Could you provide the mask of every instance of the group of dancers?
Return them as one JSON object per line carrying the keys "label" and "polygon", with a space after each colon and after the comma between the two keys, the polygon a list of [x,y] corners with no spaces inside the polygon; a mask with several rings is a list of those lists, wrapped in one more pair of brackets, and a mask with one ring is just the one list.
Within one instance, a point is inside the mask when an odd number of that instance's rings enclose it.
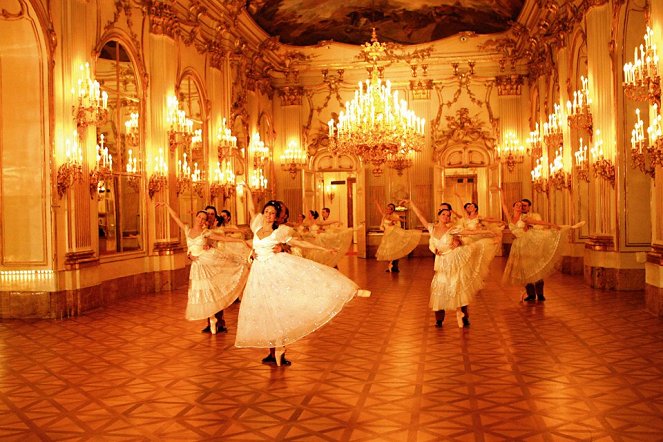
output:
{"label": "group of dancers", "polygon": [[[507,226],[502,220],[480,216],[477,203],[468,202],[463,205],[464,214],[459,214],[453,210],[451,204],[444,202],[439,205],[436,222],[430,222],[412,200],[401,200],[398,205],[411,208],[421,223],[429,232],[429,249],[435,255],[434,268],[435,273],[431,284],[429,304],[435,315],[435,327],[442,327],[448,310],[456,312],[458,327],[466,328],[470,327],[468,306],[474,297],[484,286],[491,262],[501,246],[502,230]],[[568,230],[582,227],[584,221],[569,227],[543,221],[538,214],[531,212],[532,202],[526,198],[514,202],[510,211],[505,201],[503,192],[498,188],[505,218],[514,237],[502,280],[505,285],[524,286],[526,295],[521,298],[526,302],[545,301],[543,279],[553,273],[559,265],[569,237]],[[376,259],[388,262],[387,272],[399,272],[398,260],[412,252],[419,242],[422,231],[416,229],[406,230],[401,227],[402,220],[396,213],[396,205],[389,203],[384,210],[377,204],[382,215],[381,228],[385,232],[376,254]]]}
{"label": "group of dancers", "polygon": [[[292,364],[285,356],[285,347],[313,332],[331,320],[359,291],[358,285],[334,268],[340,253],[338,238],[351,243],[353,228],[328,232],[336,241],[331,247],[319,235],[306,238],[314,226],[323,227],[334,223],[318,223],[312,210],[307,226],[303,220],[294,228],[288,224],[288,209],[281,201],[269,200],[258,214],[247,186],[250,223],[253,239],[250,246],[227,225],[212,206],[198,212],[192,226],[185,225],[167,203],[161,203],[185,234],[191,266],[186,318],[190,320],[208,320],[208,326],[202,331],[214,334],[227,331],[222,312],[240,297],[235,347],[269,348],[269,353],[261,362],[279,366]],[[477,203],[465,203],[462,217],[447,203],[441,203],[434,222],[428,220],[413,200],[401,200],[398,205],[409,207],[430,233],[429,248],[435,257],[430,293],[430,306],[435,315],[435,327],[442,328],[447,311],[455,311],[458,327],[470,327],[468,307],[473,298],[484,286],[490,263],[501,245],[503,221],[479,216]],[[561,258],[568,230],[581,226],[559,226],[541,220],[540,216],[530,212],[531,202],[526,199],[516,201],[510,211],[502,198],[503,211],[514,239],[502,282],[527,287],[525,301],[543,301],[543,279],[554,271]],[[398,272],[398,260],[408,255],[419,243],[422,231],[403,229],[394,204],[388,204],[382,215],[381,227],[385,232],[377,253],[377,259],[389,262],[387,271]],[[306,255],[317,251],[326,256],[335,256],[334,260],[316,259],[315,255]]]}

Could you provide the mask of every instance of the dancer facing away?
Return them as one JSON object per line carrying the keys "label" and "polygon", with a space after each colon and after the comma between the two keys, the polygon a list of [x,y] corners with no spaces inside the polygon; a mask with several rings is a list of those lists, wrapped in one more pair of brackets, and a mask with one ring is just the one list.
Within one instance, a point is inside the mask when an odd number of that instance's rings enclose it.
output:
{"label": "dancer facing away", "polygon": [[357,292],[358,288],[355,283],[334,269],[294,255],[275,252],[275,246],[282,243],[304,247],[319,247],[291,238],[291,228],[279,228],[276,222],[282,210],[277,201],[268,201],[264,206],[261,214],[256,215],[250,189],[246,187],[249,210],[252,218],[251,229],[254,233],[253,246],[255,258],[250,271],[240,306],[235,347],[270,348],[270,354],[261,362],[269,364],[291,365],[285,357],[285,347],[306,336],[329,322]]}
{"label": "dancer facing away", "polygon": [[374,201],[376,206],[382,217],[380,229],[385,232],[376,253],[376,259],[379,261],[388,261],[386,272],[399,273],[398,260],[406,256],[414,250],[418,244],[421,237],[421,230],[406,230],[401,228],[401,219],[395,212],[396,206],[390,202],[384,211],[377,201]]}
{"label": "dancer facing away", "polygon": [[[545,301],[543,290],[543,279],[555,271],[562,258],[562,254],[567,243],[569,230],[578,228],[584,225],[584,220],[572,226],[561,226],[532,217],[525,217],[523,211],[523,200],[515,201],[510,212],[506,203],[504,193],[500,190],[503,212],[509,223],[509,227],[515,238],[513,242],[505,268],[503,278],[503,283],[513,285],[526,286],[527,296],[523,300],[528,302],[539,301]],[[532,229],[531,226],[540,226],[547,227],[547,229]]]}
{"label": "dancer facing away", "polygon": [[[479,290],[483,288],[489,265],[496,253],[496,246],[492,238],[494,233],[484,229],[463,229],[450,223],[451,219],[451,212],[447,209],[438,209],[438,223],[428,222],[422,212],[412,201],[404,200],[401,204],[409,205],[422,223],[427,226],[430,233],[429,248],[435,254],[434,275],[431,285],[430,306],[435,313],[436,327],[442,327],[445,316],[446,310],[455,310],[458,326],[466,328],[470,327],[468,305]],[[461,237],[470,235],[486,236],[465,246]]]}
{"label": "dancer facing away", "polygon": [[182,222],[173,209],[165,202],[156,202],[155,207],[165,206],[170,216],[185,233],[189,253],[193,258],[189,277],[188,300],[185,316],[187,320],[194,320],[209,319],[211,334],[217,334],[217,319],[215,314],[232,304],[241,292],[244,273],[236,271],[238,258],[232,255],[222,254],[214,247],[209,247],[208,239],[219,241],[237,242],[241,240],[213,233],[207,229],[207,211],[198,211],[192,228]]}

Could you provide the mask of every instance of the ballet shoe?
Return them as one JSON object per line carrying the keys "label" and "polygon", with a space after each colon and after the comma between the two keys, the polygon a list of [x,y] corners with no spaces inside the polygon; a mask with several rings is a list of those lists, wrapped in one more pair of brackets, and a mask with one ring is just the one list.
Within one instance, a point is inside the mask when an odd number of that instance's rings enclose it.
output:
{"label": "ballet shoe", "polygon": [[215,316],[211,316],[209,319],[210,324],[209,326],[211,334],[216,335],[217,333],[217,328],[216,323],[217,325],[217,320]]}
{"label": "ballet shoe", "polygon": [[265,364],[276,364],[276,359],[275,357],[271,352],[268,356],[262,359],[262,363]]}
{"label": "ballet shoe", "polygon": [[457,309],[456,312],[456,317],[458,325],[459,328],[463,328],[464,324],[463,318],[464,319],[464,313],[459,309]]}
{"label": "ballet shoe", "polygon": [[286,347],[276,348],[274,356],[276,361],[276,365],[280,367],[281,366],[290,366],[291,362],[285,358],[285,348]]}

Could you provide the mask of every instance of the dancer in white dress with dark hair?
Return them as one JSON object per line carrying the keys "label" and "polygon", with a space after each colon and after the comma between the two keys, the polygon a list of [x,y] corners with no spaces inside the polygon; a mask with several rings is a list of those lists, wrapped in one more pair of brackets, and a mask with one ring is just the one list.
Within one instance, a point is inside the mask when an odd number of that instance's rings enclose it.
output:
{"label": "dancer in white dress with dark hair", "polygon": [[[494,233],[484,229],[467,229],[451,224],[451,212],[447,209],[437,210],[438,222],[434,224],[427,221],[420,209],[412,201],[404,200],[400,204],[409,205],[422,223],[427,226],[430,234],[429,245],[430,250],[435,254],[434,268],[435,272],[431,285],[430,306],[435,313],[436,327],[442,327],[447,310],[455,310],[459,327],[470,327],[468,306],[477,292],[483,288],[484,280],[488,273],[489,265],[495,254],[497,246],[493,240]],[[478,238],[465,246],[463,238],[474,235]]]}
{"label": "dancer in white dress with dark hair", "polygon": [[277,201],[269,201],[263,208],[262,213],[254,216],[254,208],[250,192],[247,187],[249,209],[252,216],[251,229],[254,233],[253,246],[255,256],[245,288],[239,313],[236,342],[236,347],[270,348],[270,353],[262,362],[280,365],[291,365],[285,357],[285,347],[306,336],[329,322],[358,291],[357,285],[335,269],[288,253],[278,253],[274,248],[282,243],[304,247],[319,247],[292,238],[292,228],[279,228],[276,224],[281,208]]}
{"label": "dancer in white dress with dark hair", "polygon": [[166,202],[157,202],[156,207],[165,206],[170,216],[185,233],[188,251],[192,258],[192,262],[189,277],[188,300],[185,316],[187,320],[196,320],[209,319],[210,331],[213,335],[217,333],[217,322],[216,313],[223,310],[235,301],[242,290],[246,272],[236,270],[242,267],[235,255],[223,254],[208,243],[209,239],[219,241],[231,241],[236,242],[241,240],[212,233],[207,227],[207,211],[199,211],[196,215],[195,223],[191,228],[183,223],[171,207]]}
{"label": "dancer in white dress with dark hair", "polygon": [[380,228],[384,233],[376,253],[376,259],[379,261],[388,261],[388,265],[386,272],[399,273],[399,269],[398,260],[406,256],[414,250],[419,243],[422,231],[418,230],[406,230],[401,227],[401,219],[395,212],[396,206],[392,203],[387,204],[385,211],[376,200],[375,204],[382,217]]}
{"label": "dancer in white dress with dark hair", "polygon": [[[561,226],[537,219],[524,217],[521,200],[515,202],[510,211],[505,201],[504,193],[500,192],[503,211],[509,223],[509,228],[515,238],[511,247],[502,280],[503,284],[508,284],[520,286],[537,283],[556,271],[558,266],[561,261],[563,252],[568,243],[569,231],[584,226],[584,220],[572,226]],[[529,301],[534,301],[538,299],[533,295],[523,299]],[[545,300],[542,294],[538,297],[539,302]],[[536,228],[530,228],[534,226],[542,226],[546,229]]]}

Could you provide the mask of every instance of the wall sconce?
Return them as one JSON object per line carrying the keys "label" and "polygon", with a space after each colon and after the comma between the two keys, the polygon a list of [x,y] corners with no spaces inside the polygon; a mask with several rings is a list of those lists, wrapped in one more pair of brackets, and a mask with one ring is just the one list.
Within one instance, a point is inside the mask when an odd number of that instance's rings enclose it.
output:
{"label": "wall sconce", "polygon": [[194,169],[190,176],[191,182],[192,190],[199,198],[203,198],[204,194],[204,189],[203,172],[198,166],[197,161],[194,165]]}
{"label": "wall sconce", "polygon": [[653,31],[648,25],[644,38],[645,44],[635,48],[634,53],[634,62],[625,64],[623,68],[624,74],[624,80],[623,85],[625,95],[630,99],[637,101],[649,101],[650,104],[657,104],[660,108],[661,102],[661,94],[660,77],[658,71],[659,58],[657,54],[657,50],[656,45],[653,41]]}
{"label": "wall sconce", "polygon": [[535,130],[530,132],[530,137],[526,140],[527,146],[528,144],[527,153],[533,158],[538,158],[542,156],[543,148],[542,150],[543,140],[542,134],[537,121],[535,128]]}
{"label": "wall sconce", "polygon": [[615,166],[611,159],[605,159],[603,148],[602,149],[603,142],[601,138],[600,130],[597,130],[594,145],[590,150],[590,154],[595,177],[599,176],[604,179],[610,182],[613,187],[615,183]]}
{"label": "wall sconce", "polygon": [[249,153],[253,158],[254,171],[253,169],[249,177],[249,185],[253,194],[257,196],[259,200],[266,194],[267,190],[268,181],[266,177],[264,168],[269,158],[269,149],[264,142],[260,140],[260,135],[256,132],[251,138],[249,146]]}
{"label": "wall sconce", "polygon": [[182,146],[183,150],[187,151],[191,144],[193,133],[193,121],[186,117],[185,111],[179,109],[179,103],[176,97],[170,95],[167,100],[166,125],[168,128],[169,147],[172,153],[174,152],[178,146]]}
{"label": "wall sconce", "polygon": [[333,201],[335,197],[335,193],[331,184],[327,184],[329,185],[325,186],[327,196],[331,204]]}
{"label": "wall sconce", "polygon": [[536,164],[531,173],[531,177],[534,190],[540,193],[547,193],[549,188],[547,179],[544,175],[546,170],[545,164],[545,158],[541,157],[536,160]]}
{"label": "wall sconce", "polygon": [[163,155],[163,149],[160,147],[158,157],[154,161],[154,171],[150,177],[148,183],[148,193],[150,198],[152,199],[155,193],[161,191],[167,182],[168,169],[167,164]]}
{"label": "wall sconce", "polygon": [[589,96],[588,81],[587,77],[581,76],[581,83],[582,85],[580,90],[574,91],[573,95],[574,97],[573,102],[567,100],[567,105],[568,123],[571,128],[576,128],[586,130],[591,136],[593,121],[590,108],[591,102],[591,97]]}
{"label": "wall sconce", "polygon": [[558,147],[563,143],[563,134],[564,116],[562,106],[558,104],[554,104],[554,112],[548,116],[548,121],[543,124],[543,139],[547,147],[556,149]]}
{"label": "wall sconce", "polygon": [[90,178],[89,182],[91,199],[97,194],[101,185],[105,186],[105,182],[112,180],[113,174],[112,169],[113,161],[112,157],[104,143],[105,137],[103,133],[100,136],[100,144],[96,144],[96,156],[95,167],[90,173]]}
{"label": "wall sconce", "polygon": [[640,117],[640,110],[636,109],[637,120],[632,131],[631,144],[631,156],[633,167],[654,178],[656,165],[663,165],[663,141],[661,121],[661,116],[658,109],[658,105],[654,103],[652,115],[650,119],[651,123],[647,129],[647,138],[645,138],[644,131],[644,123]]}
{"label": "wall sconce", "polygon": [[140,144],[139,121],[139,113],[132,112],[129,119],[125,123],[125,140],[127,144],[133,148],[137,148]]}
{"label": "wall sconce", "polygon": [[280,158],[282,170],[289,172],[291,178],[295,180],[297,172],[305,167],[307,160],[307,154],[299,145],[296,141],[292,140],[289,143],[287,148]]}
{"label": "wall sconce", "polygon": [[583,140],[581,137],[579,140],[579,146],[578,150],[574,153],[575,159],[575,171],[578,179],[589,183],[588,149],[587,145],[583,144]]}
{"label": "wall sconce", "polygon": [[218,146],[217,144],[218,158],[219,162],[221,162],[225,159],[231,158],[236,156],[237,150],[237,138],[233,136],[231,130],[227,127],[225,118],[223,118],[222,125],[218,130],[217,136]]}
{"label": "wall sconce", "polygon": [[258,199],[262,199],[267,192],[268,181],[264,174],[262,168],[252,170],[249,179],[249,185],[251,189],[252,194],[258,198]]}
{"label": "wall sconce", "polygon": [[571,187],[571,175],[564,171],[563,152],[563,146],[561,146],[557,149],[555,159],[550,163],[549,168],[550,173],[549,178],[549,186],[560,190]]}
{"label": "wall sconce", "polygon": [[194,149],[201,149],[203,144],[202,129],[197,129],[193,131],[193,134],[191,138],[191,148]]}
{"label": "wall sconce", "polygon": [[503,141],[502,145],[498,145],[496,148],[496,160],[499,162],[504,162],[507,166],[508,170],[512,172],[516,164],[524,162],[524,155],[525,149],[520,143],[515,133],[513,132],[506,132]]}
{"label": "wall sconce", "polygon": [[91,78],[89,62],[79,66],[79,78],[75,87],[72,87],[72,94],[76,100],[76,104],[72,106],[72,110],[79,134],[79,138],[84,139],[83,131],[90,125],[98,127],[104,125],[108,118],[108,95],[105,91],[101,91],[99,82]]}
{"label": "wall sconce", "polygon": [[129,148],[127,152],[128,156],[126,167],[128,185],[138,194],[140,190],[140,172],[138,168],[138,163],[137,158],[133,154],[133,150]]}
{"label": "wall sconce", "polygon": [[178,160],[176,172],[177,191],[176,191],[178,195],[184,192],[191,184],[191,170],[190,166],[187,161],[187,154],[185,151],[183,154],[183,160]]}
{"label": "wall sconce", "polygon": [[58,168],[56,181],[57,185],[57,191],[60,198],[62,198],[69,188],[76,182],[82,182],[82,165],[83,157],[82,150],[79,143],[78,132],[74,130],[73,135],[74,139],[73,146],[68,138],[65,142],[65,161]]}
{"label": "wall sconce", "polygon": [[225,200],[232,196],[236,191],[236,178],[230,160],[224,160],[222,169],[221,162],[217,162],[217,168],[214,175],[214,180],[210,186],[210,193],[212,200],[220,195],[223,199],[225,205]]}

